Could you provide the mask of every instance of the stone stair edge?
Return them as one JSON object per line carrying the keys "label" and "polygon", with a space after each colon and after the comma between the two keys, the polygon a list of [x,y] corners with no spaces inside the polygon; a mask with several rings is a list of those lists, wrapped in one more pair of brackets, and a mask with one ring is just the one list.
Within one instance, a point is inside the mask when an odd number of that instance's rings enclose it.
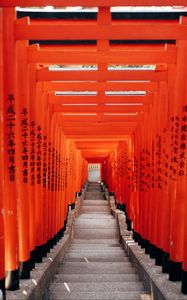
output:
{"label": "stone stair edge", "polygon": [[138,244],[133,240],[132,236],[132,232],[127,230],[127,226],[125,221],[126,217],[124,213],[116,208],[114,198],[113,196],[109,196],[108,198],[112,215],[117,219],[119,228],[120,235],[120,239],[123,247],[128,256],[129,256],[130,260],[136,268],[141,281],[143,282],[145,290],[152,294],[152,299],[159,300],[187,300],[187,295],[182,294],[180,290],[181,282],[171,282],[168,278],[168,274],[163,274],[160,267],[155,265],[154,260],[150,258]]}

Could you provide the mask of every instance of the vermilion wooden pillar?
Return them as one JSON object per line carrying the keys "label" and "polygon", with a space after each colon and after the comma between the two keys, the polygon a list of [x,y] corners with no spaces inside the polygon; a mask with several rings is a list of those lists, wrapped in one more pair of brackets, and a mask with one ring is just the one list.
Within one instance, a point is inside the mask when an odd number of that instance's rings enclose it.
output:
{"label": "vermilion wooden pillar", "polygon": [[30,214],[29,218],[30,224],[30,256],[31,268],[34,268],[36,259],[36,218],[35,208],[36,206],[35,201],[35,197],[36,175],[36,120],[35,116],[36,98],[36,64],[30,64],[29,67],[29,117],[30,123],[29,121],[29,126],[30,144],[29,142],[30,150],[30,155],[29,153],[30,161],[30,174],[29,172],[30,188],[29,198],[30,208]]}
{"label": "vermilion wooden pillar", "polygon": [[42,262],[42,260],[44,249],[44,210],[43,195],[42,176],[43,172],[42,171],[43,158],[42,153],[43,135],[42,120],[43,112],[44,114],[43,109],[44,108],[39,105],[43,102],[42,100],[43,92],[43,88],[42,84],[37,84],[36,89],[36,100],[35,109],[36,131],[36,144],[35,148],[36,160],[36,165],[35,174],[36,178],[35,193],[35,209],[36,231],[36,261],[38,262]]}
{"label": "vermilion wooden pillar", "polygon": [[157,186],[158,208],[158,212],[157,229],[158,227],[157,236],[157,240],[156,263],[158,265],[162,265],[164,270],[164,264],[165,258],[168,254],[169,243],[170,227],[170,212],[171,214],[170,205],[170,200],[168,196],[168,184],[167,171],[166,153],[168,150],[168,146],[166,142],[166,129],[168,130],[169,121],[168,106],[168,84],[165,82],[159,82],[159,98],[157,112],[157,168],[156,166],[157,172]]}
{"label": "vermilion wooden pillar", "polygon": [[133,224],[132,228],[133,228],[134,239],[137,241],[138,241],[139,228],[139,200],[138,175],[138,134],[136,134],[137,130],[137,128],[132,137],[133,158],[133,166],[134,164],[133,173],[132,191],[133,201],[132,203],[133,207],[133,211],[134,211],[132,220]]}
{"label": "vermilion wooden pillar", "polygon": [[[3,101],[0,100],[0,212],[1,210],[0,219],[0,288],[5,296],[5,247],[4,242],[5,244],[4,237],[4,216],[3,214],[4,210],[4,206],[5,196],[3,190],[4,171],[3,154]],[[3,37],[2,32],[3,28],[2,15],[2,10],[0,7],[0,99],[3,99],[3,55],[2,57],[3,49]]]}
{"label": "vermilion wooden pillar", "polygon": [[57,218],[56,206],[57,202],[56,195],[55,187],[56,179],[55,175],[57,170],[55,160],[56,162],[56,150],[57,134],[57,130],[56,132],[57,126],[57,113],[53,113],[51,120],[50,132],[51,148],[51,170],[50,181],[51,187],[50,194],[51,214],[51,246],[55,245],[57,241],[56,238],[56,216]]}
{"label": "vermilion wooden pillar", "polygon": [[182,119],[184,112],[183,106],[185,102],[184,98],[185,96],[186,82],[185,78],[187,58],[186,57],[186,41],[177,41],[177,58],[175,78],[175,87],[173,101],[171,109],[171,154],[171,197],[171,220],[170,224],[171,228],[170,235],[170,259],[169,280],[174,281],[181,280],[181,273],[183,256],[184,238],[184,220],[185,214],[186,192],[186,177],[182,172],[184,168],[180,167],[181,161],[181,156],[186,150],[186,146],[184,145],[184,141],[181,141],[181,137],[183,133],[182,128]]}
{"label": "vermilion wooden pillar", "polygon": [[3,64],[4,104],[4,195],[6,196],[5,207],[5,254],[6,284],[6,288],[12,290],[19,289],[18,252],[18,235],[17,212],[17,204],[16,171],[16,129],[17,127],[16,120],[16,47],[14,32],[15,9],[4,8],[3,11]]}
{"label": "vermilion wooden pillar", "polygon": [[30,224],[29,220],[30,214],[30,208],[29,197],[24,197],[30,193],[30,160],[29,153],[30,155],[30,150],[29,119],[29,77],[27,61],[27,50],[28,44],[24,41],[17,41],[17,78],[16,95],[17,101],[16,105],[18,130],[16,132],[16,139],[17,141],[16,146],[17,152],[16,157],[16,161],[18,168],[17,176],[18,198],[18,225],[19,247],[19,270],[20,278],[30,278]]}
{"label": "vermilion wooden pillar", "polygon": [[63,174],[63,170],[64,168],[63,163],[64,141],[65,139],[64,134],[61,127],[59,127],[59,155],[60,153],[59,160],[59,169],[58,167],[59,173],[59,197],[58,201],[59,205],[59,233],[60,237],[63,236],[65,228],[64,227],[64,219],[65,203],[64,199],[65,193],[63,189],[63,179],[64,181]]}
{"label": "vermilion wooden pillar", "polygon": [[42,153],[41,178],[41,184],[43,200],[43,225],[44,229],[43,232],[43,256],[47,256],[48,247],[49,243],[48,242],[48,225],[49,205],[49,195],[47,186],[48,162],[48,140],[49,142],[48,129],[49,131],[48,125],[49,111],[48,98],[48,94],[45,90],[43,85],[43,90],[40,101],[40,106],[42,106],[41,122],[42,130],[43,130],[42,141],[41,151]]}

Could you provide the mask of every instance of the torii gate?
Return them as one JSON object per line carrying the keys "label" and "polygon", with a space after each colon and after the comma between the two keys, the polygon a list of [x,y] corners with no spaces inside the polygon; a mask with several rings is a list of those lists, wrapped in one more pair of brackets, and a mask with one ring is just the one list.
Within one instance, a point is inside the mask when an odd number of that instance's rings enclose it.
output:
{"label": "torii gate", "polygon": [[[72,149],[81,148],[83,157],[87,157],[89,161],[102,159],[110,165],[111,146],[115,141],[128,140],[124,143],[119,143],[119,148],[130,154],[128,141],[133,141],[135,154],[137,150],[150,145],[153,137],[161,134],[161,124],[165,127],[167,118],[182,115],[181,109],[185,104],[184,96],[185,90],[185,75],[187,39],[187,31],[186,18],[181,18],[180,23],[176,21],[144,21],[140,23],[135,21],[113,21],[110,17],[109,5],[122,5],[124,1],[109,1],[107,9],[100,1],[81,1],[75,0],[71,1],[71,5],[90,5],[99,6],[98,21],[88,22],[86,31],[84,22],[66,21],[30,21],[26,18],[15,21],[14,9],[8,8],[25,3],[21,1],[1,1],[1,7],[7,7],[0,11],[0,23],[3,29],[3,33],[0,37],[1,42],[3,69],[4,87],[0,92],[6,100],[0,111],[4,111],[4,120],[12,119],[11,131],[16,135],[15,127],[20,130],[25,118],[19,116],[17,126],[13,115],[10,116],[10,105],[15,105],[17,113],[27,113],[22,109],[29,108],[30,117],[37,122],[37,145],[41,147],[40,143],[41,125],[45,136],[49,134],[52,145],[56,150],[47,158],[47,162],[59,172],[59,164],[51,160],[52,155],[57,159],[59,153],[63,153],[65,158],[69,156],[70,143]],[[6,197],[5,209],[6,261],[7,281],[6,286],[10,289],[15,289],[19,287],[18,272],[17,246],[19,245],[19,261],[21,263],[22,277],[28,277],[30,252],[36,252],[39,261],[47,250],[45,246],[50,247],[54,236],[63,228],[68,203],[63,208],[59,197],[68,193],[72,185],[61,193],[57,191],[46,192],[45,188],[38,186],[34,188],[37,201],[47,195],[47,219],[43,217],[45,212],[42,207],[42,202],[30,202],[36,206],[36,216],[31,211],[28,216],[28,208],[24,201],[25,193],[32,189],[26,181],[22,187],[20,174],[18,184],[20,189],[19,206],[19,244],[15,231],[17,224],[15,193],[17,183],[10,179],[10,156],[6,156],[1,163],[6,185],[5,189]],[[177,192],[180,197],[180,206],[176,194],[172,196],[171,215],[159,212],[160,201],[155,205],[153,200],[148,208],[143,189],[140,193],[141,202],[135,197],[131,203],[135,205],[140,204],[143,214],[135,220],[135,233],[139,234],[142,241],[149,240],[150,244],[166,253],[170,252],[170,279],[175,280],[180,274],[175,272],[180,269],[183,261],[183,292],[186,285],[187,260],[183,249],[184,235],[184,213],[186,208],[184,192],[185,183],[183,177],[181,177],[171,184],[171,191],[177,188]],[[28,47],[26,40],[53,40],[64,39],[68,40],[81,39],[98,40],[97,47],[79,51],[76,45],[75,52],[64,47]],[[130,105],[119,107],[107,105],[119,101],[119,96],[107,96],[104,92],[108,90],[117,91],[122,90],[139,90],[148,91],[148,95],[141,96],[142,106]],[[157,46],[140,46],[133,50],[130,46],[109,46],[109,40],[118,39],[130,39],[135,40],[149,40],[172,39],[176,40],[176,46],[167,46],[164,50]],[[98,71],[94,71],[85,73],[69,71],[63,74],[49,71],[45,66],[53,63],[76,64],[98,64]],[[158,65],[155,71],[144,71],[132,73],[124,71],[115,71],[114,77],[107,68],[107,64],[154,64]],[[173,225],[177,217],[181,221],[171,227],[172,247],[163,235],[160,241],[154,230],[163,229],[163,216],[168,221],[170,216]],[[97,91],[97,97],[68,96],[64,101],[63,96],[56,96],[54,92],[58,90],[73,91]],[[98,136],[103,139],[101,150],[97,148],[86,149],[84,145],[90,138],[98,140]],[[4,131],[4,153],[10,153],[9,138],[10,132],[1,121],[1,132]],[[156,213],[155,222],[150,230],[145,229],[143,217]],[[71,107],[60,104],[71,104],[70,100],[97,105],[88,107]],[[138,96],[120,96],[120,103],[136,103]],[[162,101],[168,99],[175,104],[167,110],[167,104],[162,112]],[[17,135],[13,140],[22,149],[26,136],[19,139]],[[5,272],[3,265],[4,252],[2,252],[1,277],[3,283]],[[33,1],[29,1],[29,5],[46,5],[45,1]],[[59,181],[51,176],[53,183],[61,184],[65,177],[64,172]],[[41,234],[35,237],[36,232],[33,228],[37,225],[42,227]],[[121,80],[148,80],[152,82],[117,82]],[[15,80],[16,62],[18,62],[18,74],[20,81]],[[85,173],[76,186],[80,188],[86,177]],[[31,222],[30,231],[30,241],[27,228],[29,217]],[[77,161],[81,160],[80,151],[75,150]],[[133,217],[128,203],[127,213],[129,218]],[[59,6],[59,1],[50,1],[51,5]],[[41,158],[45,163],[45,149],[44,155],[36,160],[38,164]],[[81,82],[72,84],[71,79],[78,80],[81,77]],[[125,5],[134,5],[134,1],[125,1]],[[116,191],[122,194],[122,182]],[[175,1],[174,4],[185,5],[184,1]],[[23,161],[17,159],[18,166],[23,167]],[[54,83],[53,80],[69,81],[65,83]],[[47,221],[51,225],[50,230],[45,230]],[[146,1],[136,1],[137,5],[146,4]],[[110,180],[115,187],[116,180],[111,176]],[[164,1],[164,5],[171,5],[171,1]],[[60,1],[60,5],[67,5],[67,1]],[[168,203],[168,197],[164,197],[166,208]],[[42,64],[45,68],[37,68],[37,64]],[[158,201],[160,194],[157,190],[156,198]],[[159,216],[162,216],[162,222],[158,223]],[[80,113],[85,114],[83,123],[83,114],[80,120]],[[105,145],[109,138],[112,143]],[[44,106],[38,111],[41,102]],[[55,200],[55,205],[51,201],[53,196]],[[46,172],[39,170],[38,175]],[[30,98],[35,100],[28,102],[30,92]],[[107,126],[111,126],[109,135]],[[111,153],[111,160],[116,156]],[[90,83],[87,79],[97,81]],[[19,50],[16,57],[16,46]],[[143,142],[143,147],[140,143],[140,137]],[[12,161],[11,167],[16,167]],[[58,206],[60,213],[55,210]],[[156,122],[152,121],[156,115]],[[149,132],[146,137],[146,128]],[[1,208],[5,206],[2,202]],[[1,228],[3,235],[3,224]],[[75,140],[75,145],[71,140]]]}

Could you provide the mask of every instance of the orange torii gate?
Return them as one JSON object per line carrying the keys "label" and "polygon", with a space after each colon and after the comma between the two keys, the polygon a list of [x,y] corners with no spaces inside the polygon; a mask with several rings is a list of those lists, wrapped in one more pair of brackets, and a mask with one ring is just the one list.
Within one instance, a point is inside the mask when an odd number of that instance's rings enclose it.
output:
{"label": "orange torii gate", "polygon": [[[29,6],[43,6],[52,5],[56,7],[76,6],[95,7],[95,6],[102,7],[106,7],[106,3],[105,2],[104,4],[102,0],[53,0],[49,1],[41,0],[28,0],[30,1],[26,4]],[[186,4],[185,0],[150,0],[152,1],[146,0],[108,0],[107,5],[108,3],[108,7],[115,6],[172,6],[170,5],[177,6],[185,6]],[[8,7],[25,6],[25,0],[2,0],[1,7]]]}
{"label": "orange torii gate", "polygon": [[[185,179],[186,153],[186,88],[185,70],[187,61],[187,31],[186,18],[181,18],[180,23],[176,21],[128,21],[111,21],[109,10],[99,1],[74,1],[70,5],[91,4],[99,6],[98,21],[88,22],[86,32],[84,21],[41,21],[15,20],[15,10],[10,8],[0,9],[0,23],[4,32],[0,38],[2,50],[0,79],[3,84],[3,88],[0,93],[4,99],[1,110],[7,123],[1,121],[1,129],[4,133],[4,142],[5,160],[0,162],[2,166],[0,175],[5,181],[2,198],[6,195],[6,202],[1,204],[5,209],[5,225],[6,269],[3,260],[4,250],[2,253],[1,275],[2,283],[7,270],[6,287],[13,290],[19,287],[17,250],[19,246],[20,277],[29,277],[29,265],[30,253],[37,255],[38,262],[62,234],[66,217],[69,197],[73,197],[70,191],[73,187],[73,177],[67,183],[67,175],[74,161],[77,169],[83,171],[77,178],[75,191],[79,191],[86,178],[86,164],[84,157],[89,161],[102,161],[103,175],[121,202],[126,195],[128,223],[133,219],[135,235],[142,244],[148,243],[150,255],[155,256],[159,265],[160,253],[170,257],[170,280],[180,280],[180,271],[183,267],[183,282],[182,291],[186,292],[187,271],[186,260],[186,230],[184,224],[186,208],[185,199],[186,183]],[[142,97],[150,107],[150,111],[146,108],[121,108],[107,107],[103,105],[109,97],[114,103],[118,97],[105,96],[104,91],[108,89],[119,91],[122,87],[126,89],[142,89],[153,93]],[[44,47],[38,50],[36,46],[28,47],[26,40],[32,39],[51,40],[62,39],[79,39],[98,40],[96,51],[76,51],[74,55],[70,49],[66,52],[57,47],[51,50]],[[157,72],[140,71],[151,83],[130,83],[106,82],[113,79],[133,80],[132,75],[123,71],[115,71],[114,78],[107,68],[108,63],[115,64],[126,64],[130,63],[141,64],[164,64],[164,70]],[[134,40],[171,39],[176,40],[177,47],[170,46],[165,49],[154,49],[147,51],[126,50],[121,46],[122,52],[109,46],[109,39],[130,39]],[[59,89],[67,91],[94,90],[98,91],[96,107],[82,108],[59,107],[63,99],[51,92]],[[78,74],[72,71],[63,74],[50,72],[45,66],[55,62],[69,64],[98,64],[98,71],[90,72],[89,78],[95,78],[96,83],[89,83],[85,72],[80,83],[72,83],[70,78],[77,78]],[[27,180],[26,163],[18,158],[23,151],[37,150],[37,158],[30,157],[28,161],[30,175],[35,175],[38,181],[32,187],[32,176]],[[101,149],[95,148],[77,150],[76,145],[79,140],[84,143],[89,138],[96,139],[104,139]],[[36,215],[25,205],[23,196],[28,190],[31,194],[30,203],[35,206]],[[27,125],[31,120],[32,134],[28,148],[25,150],[25,146],[28,142]],[[117,140],[118,144],[114,151],[105,144],[108,139]],[[2,1],[1,6],[21,5],[23,1]],[[96,101],[77,96],[71,98],[65,101],[86,101]],[[19,221],[17,225],[17,201],[14,196],[19,189]],[[15,168],[18,164],[24,174],[18,174],[18,180],[15,180]],[[69,83],[52,83],[53,80],[69,78]],[[122,5],[123,1],[109,1],[108,5]],[[132,73],[136,80],[143,80],[137,73]],[[19,226],[19,242],[14,230]],[[46,188],[46,178],[48,174],[51,181]],[[34,163],[38,164],[33,174],[31,167]],[[43,208],[43,201],[46,196],[47,202],[46,209]],[[120,101],[130,101],[130,97],[126,99],[120,95]],[[182,6],[185,1],[172,1]],[[163,167],[165,171],[163,180],[160,173]],[[37,63],[44,64],[43,68],[37,68]],[[46,172],[46,164],[50,165],[50,171]],[[30,229],[25,231],[30,218]],[[131,206],[133,206],[136,215],[132,214]],[[59,5],[58,0],[49,3]],[[135,1],[140,5],[147,1]],[[50,151],[46,154],[46,142]],[[111,174],[110,167],[113,168],[115,176]],[[144,219],[149,220],[146,228]],[[42,228],[37,235],[36,228]],[[41,175],[45,181],[41,185]],[[165,152],[161,159],[162,148]],[[136,95],[132,103],[138,100]],[[71,164],[67,162],[71,155]],[[33,6],[36,1],[29,1]],[[134,114],[140,109],[141,114]],[[31,196],[34,190],[35,199]],[[133,1],[125,1],[126,5]],[[171,4],[171,0],[163,3]],[[2,240],[4,230],[2,225]],[[108,126],[112,127],[108,133]],[[164,203],[160,201],[162,195]],[[177,217],[180,222],[175,223]],[[46,224],[50,225],[48,231]],[[163,234],[158,237],[158,232]],[[127,56],[121,55],[126,52]],[[154,219],[153,224],[149,223]],[[172,226],[167,225],[171,222]]]}

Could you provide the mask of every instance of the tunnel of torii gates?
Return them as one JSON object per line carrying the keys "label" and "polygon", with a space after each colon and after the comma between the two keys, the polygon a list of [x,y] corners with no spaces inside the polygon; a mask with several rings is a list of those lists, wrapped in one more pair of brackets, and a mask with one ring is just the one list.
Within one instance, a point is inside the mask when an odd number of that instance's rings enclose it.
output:
{"label": "tunnel of torii gates", "polygon": [[[15,5],[24,6],[26,1],[0,0],[0,7],[0,137],[0,279],[1,289],[18,290],[20,279],[30,278],[30,271],[62,236],[66,226],[66,220],[69,207],[74,208],[76,195],[81,192],[88,175],[88,163],[101,163],[102,179],[115,197],[117,207],[126,212],[128,229],[133,231],[134,238],[165,272],[169,272],[169,280],[174,281],[182,280],[182,291],[187,294],[187,184],[186,179],[187,161],[187,19],[183,16],[178,20],[112,20],[109,6],[124,5],[185,5],[186,1],[111,0],[107,1],[91,0],[71,0],[71,5],[98,6],[97,20],[34,20],[27,17],[16,19]],[[96,45],[50,45],[28,44],[33,40],[96,40]],[[53,71],[48,67],[52,65],[67,65],[71,66],[88,65],[96,65],[97,69],[67,69]],[[119,70],[108,68],[112,65],[155,65],[154,69],[149,70],[140,68]],[[110,40],[145,40],[145,44],[110,44]],[[174,40],[175,44],[149,44],[150,40]],[[47,1],[41,0],[35,1],[27,1],[27,5],[48,5]],[[67,5],[67,1],[50,0],[50,5],[59,6]]]}

